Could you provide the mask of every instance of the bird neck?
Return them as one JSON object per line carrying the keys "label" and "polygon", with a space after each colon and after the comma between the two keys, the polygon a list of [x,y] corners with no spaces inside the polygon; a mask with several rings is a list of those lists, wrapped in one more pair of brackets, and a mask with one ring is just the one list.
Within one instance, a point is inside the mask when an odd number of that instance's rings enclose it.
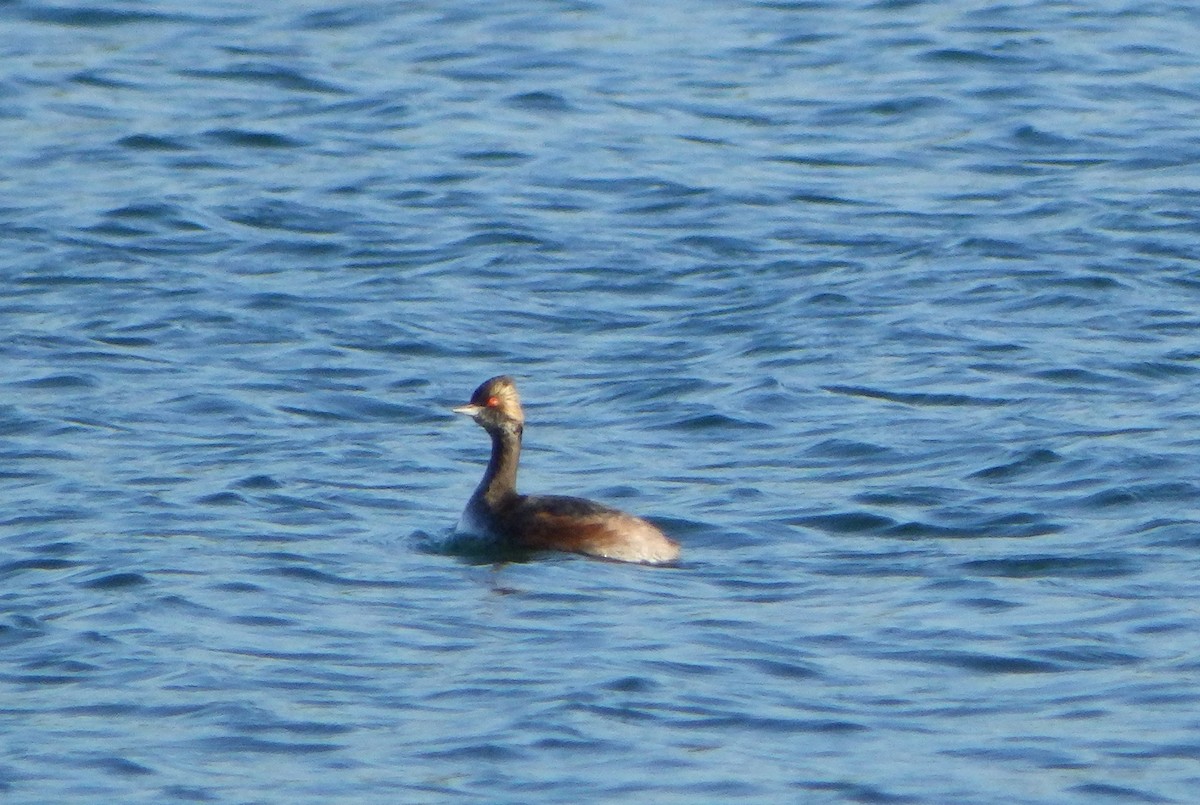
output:
{"label": "bird neck", "polygon": [[491,456],[483,477],[476,491],[475,496],[483,499],[490,507],[494,508],[506,499],[517,496],[516,486],[522,435],[522,425],[517,425],[513,428],[502,428],[489,431],[492,441]]}

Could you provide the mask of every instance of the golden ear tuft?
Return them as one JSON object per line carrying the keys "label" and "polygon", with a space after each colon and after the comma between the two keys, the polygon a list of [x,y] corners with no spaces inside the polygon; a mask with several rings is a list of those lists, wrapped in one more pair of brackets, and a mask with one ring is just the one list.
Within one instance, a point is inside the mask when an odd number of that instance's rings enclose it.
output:
{"label": "golden ear tuft", "polygon": [[514,381],[508,376],[498,376],[485,382],[477,392],[481,398],[480,402],[486,407],[496,410],[507,417],[522,422],[524,417],[519,397]]}

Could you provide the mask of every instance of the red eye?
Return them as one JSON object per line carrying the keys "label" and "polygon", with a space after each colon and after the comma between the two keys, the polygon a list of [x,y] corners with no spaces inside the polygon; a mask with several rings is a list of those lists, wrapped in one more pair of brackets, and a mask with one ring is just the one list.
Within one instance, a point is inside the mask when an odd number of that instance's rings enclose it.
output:
{"label": "red eye", "polygon": [[492,396],[487,399],[486,406],[489,407],[497,407],[499,404],[499,400],[497,396]]}

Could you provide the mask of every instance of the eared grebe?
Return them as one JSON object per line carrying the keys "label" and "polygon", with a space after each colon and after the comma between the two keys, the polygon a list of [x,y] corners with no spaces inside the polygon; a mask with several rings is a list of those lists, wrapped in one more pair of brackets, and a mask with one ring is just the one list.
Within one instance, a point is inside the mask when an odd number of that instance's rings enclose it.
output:
{"label": "eared grebe", "polygon": [[491,457],[482,480],[468,502],[459,526],[460,530],[495,539],[512,546],[537,550],[555,550],[580,553],[612,560],[647,563],[671,562],[679,557],[680,547],[647,521],[586,499],[564,496],[530,496],[517,494],[516,484],[524,418],[514,381],[509,376],[498,376],[486,381],[475,390],[469,404],[452,409],[471,417],[490,434],[492,441]]}

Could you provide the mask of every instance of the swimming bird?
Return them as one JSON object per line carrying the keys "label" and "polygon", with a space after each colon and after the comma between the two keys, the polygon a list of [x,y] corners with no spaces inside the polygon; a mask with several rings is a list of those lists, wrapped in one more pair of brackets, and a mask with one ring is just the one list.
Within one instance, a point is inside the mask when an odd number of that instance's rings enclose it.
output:
{"label": "swimming bird", "polygon": [[680,554],[679,545],[646,520],[584,498],[555,495],[524,495],[517,493],[516,484],[525,415],[512,377],[502,375],[487,380],[474,391],[468,404],[452,409],[457,413],[469,416],[487,431],[492,441],[491,455],[482,479],[469,500],[459,524],[459,530],[494,539],[507,546],[535,550],[553,550],[571,552],[618,561],[658,564],[676,561]]}

